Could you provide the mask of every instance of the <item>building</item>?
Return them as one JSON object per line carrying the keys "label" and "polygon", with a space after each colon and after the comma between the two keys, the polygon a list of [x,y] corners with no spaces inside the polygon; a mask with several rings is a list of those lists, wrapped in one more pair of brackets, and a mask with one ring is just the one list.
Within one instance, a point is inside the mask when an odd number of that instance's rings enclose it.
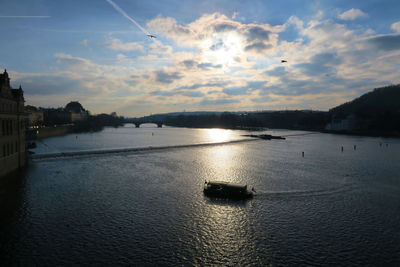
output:
{"label": "building", "polygon": [[28,105],[29,106],[25,106],[25,115],[26,123],[28,126],[29,127],[34,127],[43,126],[44,122],[44,114],[43,110],[37,109],[36,107]]}
{"label": "building", "polygon": [[75,101],[72,101],[66,105],[65,110],[71,113],[71,120],[73,123],[77,121],[82,121],[88,119],[89,115],[89,112],[83,108],[83,107],[79,102]]}
{"label": "building", "polygon": [[71,124],[72,119],[71,118],[71,113],[62,108],[56,108],[58,109],[53,108],[43,109],[44,117],[44,123],[46,126],[50,126],[52,127],[56,125],[60,125]]}
{"label": "building", "polygon": [[26,162],[25,135],[25,129],[24,100],[22,88],[16,89],[11,88],[10,83],[10,79],[6,70],[0,76],[0,177],[8,173],[23,167]]}
{"label": "building", "polygon": [[332,122],[327,124],[325,128],[326,130],[337,131],[349,131],[356,130],[360,128],[359,124],[360,124],[357,118],[354,114],[350,114],[344,119],[336,119],[334,115],[332,118]]}

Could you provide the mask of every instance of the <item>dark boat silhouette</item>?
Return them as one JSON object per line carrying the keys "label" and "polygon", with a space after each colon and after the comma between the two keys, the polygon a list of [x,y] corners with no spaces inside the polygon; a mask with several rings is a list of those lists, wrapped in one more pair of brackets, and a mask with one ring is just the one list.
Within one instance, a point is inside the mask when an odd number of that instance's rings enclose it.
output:
{"label": "dark boat silhouette", "polygon": [[275,136],[267,134],[263,134],[259,135],[250,134],[248,135],[241,135],[244,136],[258,138],[266,140],[277,139],[285,140],[287,138],[280,136]]}
{"label": "dark boat silhouette", "polygon": [[253,196],[253,192],[255,192],[254,188],[251,189],[253,190],[248,190],[247,185],[236,184],[227,182],[219,181],[205,181],[204,188],[204,193],[206,196],[213,197],[221,198],[238,199],[245,199],[252,198]]}

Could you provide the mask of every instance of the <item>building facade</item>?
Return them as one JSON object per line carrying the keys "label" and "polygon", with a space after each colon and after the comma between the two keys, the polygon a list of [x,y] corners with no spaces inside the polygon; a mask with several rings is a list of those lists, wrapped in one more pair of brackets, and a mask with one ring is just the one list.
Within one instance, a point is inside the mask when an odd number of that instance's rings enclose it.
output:
{"label": "building facade", "polygon": [[75,122],[87,120],[89,116],[89,112],[83,108],[83,107],[79,102],[75,101],[72,101],[66,105],[65,110],[71,113],[71,122],[73,123]]}
{"label": "building facade", "polygon": [[0,76],[0,177],[8,173],[23,167],[26,163],[25,134],[25,123],[24,104],[24,100],[22,88],[16,89],[11,88],[10,83],[10,79],[6,70]]}
{"label": "building facade", "polygon": [[332,118],[332,121],[326,125],[325,130],[336,131],[351,131],[356,130],[360,128],[359,124],[360,124],[357,118],[354,114],[350,114],[344,119],[336,119],[334,115]]}
{"label": "building facade", "polygon": [[29,106],[25,106],[25,117],[26,123],[28,127],[36,127],[43,126],[44,124],[44,112],[41,110],[36,108],[36,107],[27,105]]}

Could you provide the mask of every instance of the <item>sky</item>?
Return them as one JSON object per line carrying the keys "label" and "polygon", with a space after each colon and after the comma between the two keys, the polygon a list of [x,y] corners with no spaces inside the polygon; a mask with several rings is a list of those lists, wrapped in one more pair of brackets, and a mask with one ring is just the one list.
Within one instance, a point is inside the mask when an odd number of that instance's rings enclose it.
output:
{"label": "sky", "polygon": [[[0,0],[0,71],[6,68],[11,78],[11,84],[15,89],[22,85],[27,105],[46,107],[61,107],[72,101],[78,101],[94,114],[116,112],[120,115],[135,117],[158,113],[189,111],[245,111],[299,109],[326,110],[353,99],[377,87],[400,83],[400,1],[343,0],[327,1],[209,0],[205,1],[151,0],[87,0],[83,1],[39,0]],[[147,34],[157,36],[150,39]]]}

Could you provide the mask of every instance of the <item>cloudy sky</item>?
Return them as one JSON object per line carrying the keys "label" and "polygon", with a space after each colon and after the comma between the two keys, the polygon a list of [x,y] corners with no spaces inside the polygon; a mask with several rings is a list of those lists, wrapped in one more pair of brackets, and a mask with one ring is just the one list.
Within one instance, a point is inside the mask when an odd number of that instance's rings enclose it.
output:
{"label": "cloudy sky", "polygon": [[[84,1],[24,0],[0,0],[0,69],[6,68],[11,76],[13,88],[22,85],[27,104],[46,107],[58,107],[76,99],[93,113],[112,112],[127,116],[137,116],[164,112],[209,110],[216,111],[301,109],[327,110],[377,87],[400,83],[400,1],[343,0],[325,1],[209,0],[205,1],[151,0],[88,0]],[[157,38],[151,39],[145,34],[154,34]]]}

